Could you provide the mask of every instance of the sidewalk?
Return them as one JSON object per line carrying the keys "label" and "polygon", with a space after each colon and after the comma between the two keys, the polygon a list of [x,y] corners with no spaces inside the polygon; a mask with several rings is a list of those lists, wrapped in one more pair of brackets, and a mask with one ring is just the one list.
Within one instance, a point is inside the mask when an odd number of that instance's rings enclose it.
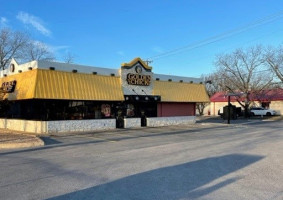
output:
{"label": "sidewalk", "polygon": [[[249,121],[283,121],[283,116],[255,116],[247,118],[244,118],[243,116],[241,117],[240,117],[235,120],[231,119],[231,122],[237,123],[241,123]],[[227,123],[227,120],[222,119],[220,116],[197,116],[197,123]]]}
{"label": "sidewalk", "polygon": [[3,149],[25,148],[31,147],[44,146],[44,142],[39,138],[34,135],[31,135],[26,133],[9,130],[4,129],[0,129],[0,150]]}

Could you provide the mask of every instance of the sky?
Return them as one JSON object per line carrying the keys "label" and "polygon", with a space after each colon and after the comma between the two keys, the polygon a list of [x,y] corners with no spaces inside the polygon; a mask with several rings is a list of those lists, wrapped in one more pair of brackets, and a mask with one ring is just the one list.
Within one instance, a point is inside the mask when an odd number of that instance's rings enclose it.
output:
{"label": "sky", "polygon": [[238,48],[245,48],[259,44],[277,46],[283,43],[283,0],[277,0],[153,0],[39,0],[0,0],[0,28],[7,27],[13,30],[26,32],[35,40],[45,43],[55,55],[58,61],[63,61],[64,56],[69,53],[73,55],[75,63],[84,65],[119,69],[121,63],[128,62],[137,57],[152,61],[151,65],[154,73],[193,77],[197,77],[211,73],[215,70],[215,64],[216,56],[225,53],[229,53]]}

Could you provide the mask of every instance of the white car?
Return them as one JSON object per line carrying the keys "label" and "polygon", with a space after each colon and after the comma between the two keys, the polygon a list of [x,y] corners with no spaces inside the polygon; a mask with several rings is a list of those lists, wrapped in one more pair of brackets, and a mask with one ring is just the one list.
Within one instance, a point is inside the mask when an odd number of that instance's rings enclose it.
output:
{"label": "white car", "polygon": [[271,116],[276,115],[276,112],[274,110],[270,109],[265,109],[261,107],[256,107],[258,108],[251,108],[250,111],[251,116],[259,115],[263,116],[267,115],[265,116]]}

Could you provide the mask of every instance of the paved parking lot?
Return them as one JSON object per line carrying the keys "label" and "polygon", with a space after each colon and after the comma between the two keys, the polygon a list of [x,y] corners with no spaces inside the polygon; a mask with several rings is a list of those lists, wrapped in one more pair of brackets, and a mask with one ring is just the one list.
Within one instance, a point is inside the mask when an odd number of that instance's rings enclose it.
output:
{"label": "paved parking lot", "polygon": [[245,123],[236,123],[229,126],[223,123],[201,122],[192,126],[180,126],[156,128],[145,128],[129,130],[123,130],[78,134],[64,134],[41,138],[48,144],[43,147],[15,150],[0,150],[0,199],[109,199],[114,200],[137,199],[158,199],[162,200],[197,199],[279,199],[283,199],[283,121],[259,121],[255,120]]}

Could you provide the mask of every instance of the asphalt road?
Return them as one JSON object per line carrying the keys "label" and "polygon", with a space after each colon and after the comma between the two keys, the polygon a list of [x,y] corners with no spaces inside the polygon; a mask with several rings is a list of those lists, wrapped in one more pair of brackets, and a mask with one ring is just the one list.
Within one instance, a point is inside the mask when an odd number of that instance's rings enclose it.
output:
{"label": "asphalt road", "polygon": [[283,121],[253,121],[234,124],[229,126],[219,123],[214,124],[201,122],[193,126],[186,126],[155,128],[145,128],[133,130],[123,130],[82,134],[67,134],[43,138],[47,144],[43,147],[9,151],[0,150],[0,199],[50,199],[54,200],[63,199],[128,200],[179,200],[190,199],[241,200],[245,199],[250,200],[272,200],[283,200]]}

